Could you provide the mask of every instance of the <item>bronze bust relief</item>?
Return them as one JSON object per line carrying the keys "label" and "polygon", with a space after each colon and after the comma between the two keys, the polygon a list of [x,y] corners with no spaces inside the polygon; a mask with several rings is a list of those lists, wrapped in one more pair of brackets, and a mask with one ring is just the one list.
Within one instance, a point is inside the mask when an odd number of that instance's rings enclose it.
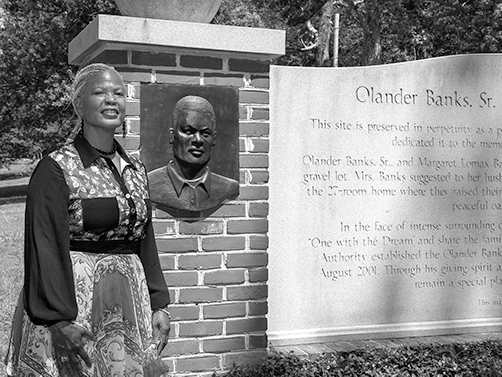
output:
{"label": "bronze bust relief", "polygon": [[208,99],[201,95],[187,94],[176,101],[172,110],[171,121],[167,134],[168,149],[171,155],[166,164],[155,168],[148,173],[150,191],[152,203],[157,207],[177,217],[205,217],[212,213],[225,202],[236,198],[239,194],[239,180],[215,172],[210,165],[214,149],[218,144],[219,133],[215,108]]}

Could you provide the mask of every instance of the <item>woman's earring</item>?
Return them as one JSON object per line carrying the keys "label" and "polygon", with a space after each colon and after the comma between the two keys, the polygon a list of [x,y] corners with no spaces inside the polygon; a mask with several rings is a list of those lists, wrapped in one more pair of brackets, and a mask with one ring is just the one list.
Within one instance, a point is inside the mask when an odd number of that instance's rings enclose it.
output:
{"label": "woman's earring", "polygon": [[122,128],[123,138],[125,138],[127,133],[127,128],[126,121],[124,121],[122,125]]}

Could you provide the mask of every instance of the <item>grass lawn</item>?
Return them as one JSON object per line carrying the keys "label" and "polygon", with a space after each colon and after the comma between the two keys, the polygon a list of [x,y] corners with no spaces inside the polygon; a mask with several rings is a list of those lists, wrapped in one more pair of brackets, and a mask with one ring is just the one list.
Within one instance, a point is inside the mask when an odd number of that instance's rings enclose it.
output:
{"label": "grass lawn", "polygon": [[14,162],[8,166],[4,167],[0,167],[0,181],[20,178],[29,176],[34,169],[38,161],[35,162],[31,160],[27,159],[22,159]]}
{"label": "grass lawn", "polygon": [[1,359],[0,368],[0,376],[6,376],[5,369],[3,362],[6,352],[10,334],[12,316],[22,284],[23,276],[23,258],[24,214],[25,204],[22,203],[0,205],[0,259],[2,262],[2,272],[0,275],[0,355]]}

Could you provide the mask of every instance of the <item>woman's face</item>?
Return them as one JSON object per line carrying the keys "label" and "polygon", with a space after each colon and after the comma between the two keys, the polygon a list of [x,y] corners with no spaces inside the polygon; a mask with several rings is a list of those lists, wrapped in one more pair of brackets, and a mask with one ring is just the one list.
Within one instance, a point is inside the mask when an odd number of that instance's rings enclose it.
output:
{"label": "woman's face", "polygon": [[125,90],[124,84],[120,76],[115,71],[105,71],[91,76],[83,91],[82,99],[78,108],[79,114],[82,118],[84,122],[84,127],[97,127],[110,129],[114,130],[124,122],[126,105]]}

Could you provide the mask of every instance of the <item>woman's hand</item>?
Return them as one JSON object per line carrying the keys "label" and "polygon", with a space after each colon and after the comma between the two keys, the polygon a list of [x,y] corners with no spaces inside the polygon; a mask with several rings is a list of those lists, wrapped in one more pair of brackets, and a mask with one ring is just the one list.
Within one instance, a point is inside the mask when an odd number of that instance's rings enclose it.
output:
{"label": "woman's hand", "polygon": [[166,311],[162,310],[155,310],[152,315],[153,339],[154,343],[157,347],[157,352],[159,356],[162,351],[168,343],[168,339],[170,330],[170,316]]}
{"label": "woman's hand", "polygon": [[90,339],[94,339],[94,335],[83,327],[68,321],[61,321],[49,327],[52,335],[52,342],[54,347],[56,359],[60,370],[66,368],[69,374],[73,375],[75,370],[78,374],[78,376],[84,376],[82,372],[82,367],[78,357],[79,355],[88,367],[92,365],[90,357],[84,349],[84,337]]}

